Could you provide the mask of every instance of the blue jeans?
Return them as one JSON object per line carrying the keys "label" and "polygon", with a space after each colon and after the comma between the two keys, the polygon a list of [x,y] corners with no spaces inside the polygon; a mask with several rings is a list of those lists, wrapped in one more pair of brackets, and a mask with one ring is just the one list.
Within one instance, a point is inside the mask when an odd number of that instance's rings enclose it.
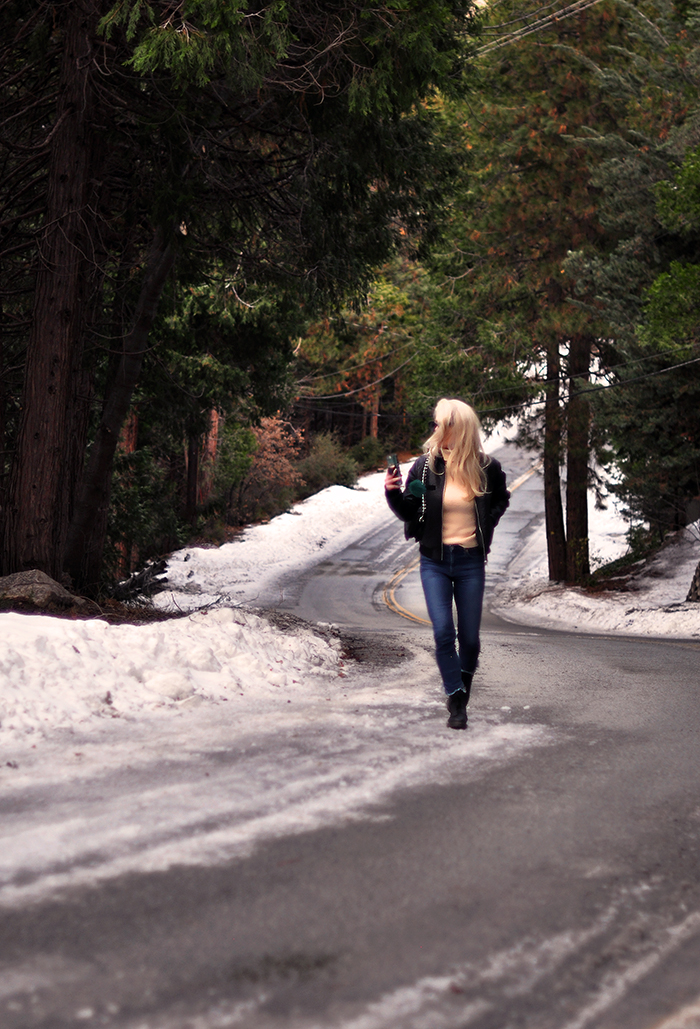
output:
{"label": "blue jeans", "polygon": [[[477,548],[465,549],[456,545],[444,545],[443,560],[437,561],[422,555],[420,559],[421,580],[435,641],[436,658],[445,691],[449,695],[463,687],[461,672],[474,673],[477,666],[480,649],[479,635],[485,579],[484,554]],[[457,609],[457,631],[456,635],[453,615],[453,598]],[[457,636],[459,653],[454,645]]]}

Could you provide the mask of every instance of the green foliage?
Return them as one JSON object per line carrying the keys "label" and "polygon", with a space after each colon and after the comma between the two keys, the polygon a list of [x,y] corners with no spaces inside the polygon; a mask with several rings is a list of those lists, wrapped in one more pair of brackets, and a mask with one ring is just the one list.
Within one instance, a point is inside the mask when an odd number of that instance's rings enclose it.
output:
{"label": "green foliage", "polygon": [[322,433],[314,437],[308,455],[297,463],[297,468],[304,481],[300,491],[300,496],[308,496],[334,484],[352,487],[357,483],[358,467],[357,462],[340,445],[332,434]]}
{"label": "green foliage", "polygon": [[[425,354],[432,344],[436,333],[434,310],[439,301],[436,290],[421,262],[402,257],[379,268],[362,303],[346,307],[310,324],[296,349],[298,386],[301,399],[313,410],[314,402],[342,401],[344,397],[363,406],[369,419],[376,419],[378,433],[397,439],[409,413],[416,407],[416,395],[423,385],[413,369],[426,363]],[[425,406],[422,396],[417,406],[421,409]],[[405,426],[402,433],[410,432],[410,427]]]}
{"label": "green foliage", "polygon": [[[660,347],[674,346],[682,341],[693,339],[697,342],[700,338],[700,265],[688,265],[672,260],[668,271],[658,276],[647,292],[647,322],[642,334],[648,340],[654,339]],[[678,356],[681,361],[683,356],[679,346]]]}
{"label": "green foliage", "polygon": [[[72,4],[24,5],[10,1],[0,6],[6,123],[1,143],[3,234],[2,338],[12,375],[1,377],[12,395],[0,397],[9,415],[0,425],[1,454],[22,454],[23,469],[31,465],[28,425],[37,407],[21,399],[27,328],[49,302],[80,314],[81,323],[64,346],[76,376],[67,376],[58,405],[69,416],[56,424],[56,463],[67,475],[59,488],[37,459],[53,514],[29,545],[43,563],[52,548],[51,567],[66,563],[91,582],[64,523],[72,510],[91,564],[99,563],[103,533],[94,498],[108,495],[114,444],[130,401],[139,405],[141,443],[179,475],[185,468],[174,452],[186,441],[192,454],[212,409],[226,413],[239,409],[251,418],[283,408],[289,396],[285,379],[290,325],[273,324],[282,306],[313,318],[325,303],[340,305],[365,290],[373,268],[392,257],[401,245],[414,257],[435,234],[436,217],[448,193],[445,152],[435,141],[427,97],[462,92],[468,38],[476,26],[469,0],[406,0],[400,6],[359,0],[265,0],[254,8],[238,0],[109,0],[79,8]],[[56,169],[68,167],[79,154],[71,213],[58,211],[43,225],[47,202],[62,195]],[[59,226],[79,266],[67,279],[59,262],[45,261],[47,236]],[[17,481],[8,458],[0,470],[0,516],[11,509],[22,521],[20,500],[7,503],[6,488]],[[213,279],[225,280],[232,298],[210,302],[204,292]],[[78,480],[86,449],[97,441],[85,490]],[[63,61],[67,33],[79,52],[95,60]],[[143,337],[119,369],[122,343]],[[51,281],[33,295],[35,269]],[[51,344],[44,340],[33,351],[50,360]],[[21,531],[11,524],[12,564]],[[77,116],[64,118],[64,101]],[[29,383],[26,398],[40,394]],[[113,423],[96,428],[102,415]]]}
{"label": "green foliage", "polygon": [[302,445],[301,435],[285,420],[276,417],[262,419],[259,425],[252,428],[255,444],[252,462],[243,476],[231,485],[226,498],[226,521],[231,525],[240,525],[269,518],[287,509],[297,496],[304,482],[295,464]]}
{"label": "green foliage", "polygon": [[440,81],[444,88],[457,88],[465,60],[464,35],[472,29],[473,9],[471,2],[436,0],[404,0],[400,12],[388,6],[356,2],[328,3],[286,0],[269,0],[253,14],[242,0],[190,0],[176,7],[156,0],[120,0],[101,21],[100,30],[108,37],[120,26],[135,46],[129,63],[142,75],[168,71],[180,88],[205,85],[214,77],[223,75],[234,88],[250,91],[262,87],[267,74],[277,67],[281,78],[300,91],[313,87],[321,96],[347,94],[349,110],[366,116],[372,113],[393,113],[409,110],[418,94]]}
{"label": "green foliage", "polygon": [[131,454],[119,454],[116,459],[109,513],[107,544],[105,558],[105,578],[114,579],[128,575],[134,564],[143,564],[153,558],[170,552],[186,542],[188,528],[178,516],[179,506],[176,485],[168,478],[167,471],[148,448],[144,448]]}
{"label": "green foliage", "polygon": [[637,520],[647,523],[658,540],[662,540],[666,532],[676,530],[685,524],[688,505],[692,498],[700,496],[700,361],[674,372],[678,351],[658,353],[648,348],[644,361],[617,368],[616,387],[598,394],[596,401],[596,419],[609,442],[608,459],[621,475],[620,482],[611,486],[612,491],[623,499],[630,515]]}
{"label": "green foliage", "polygon": [[686,523],[689,502],[700,493],[700,381],[698,305],[700,290],[700,159],[695,146],[698,36],[696,29],[683,23],[671,6],[662,3],[655,15],[656,36],[641,38],[635,67],[620,78],[627,90],[628,134],[595,139],[602,158],[594,183],[601,191],[602,220],[617,234],[617,243],[609,254],[587,262],[577,253],[567,263],[567,270],[586,282],[609,326],[599,350],[613,388],[593,397],[597,431],[622,479],[613,489],[624,501],[629,512],[656,541]]}
{"label": "green foliage", "polygon": [[700,148],[686,152],[681,166],[671,180],[665,180],[657,184],[654,191],[657,199],[657,211],[660,218],[668,227],[688,232],[700,229]]}
{"label": "green foliage", "polygon": [[227,498],[250,470],[254,460],[257,442],[254,432],[249,428],[233,423],[226,422],[219,433],[214,484],[214,496]]}
{"label": "green foliage", "polygon": [[157,406],[150,406],[141,416],[150,424],[159,424],[179,447],[181,439],[206,432],[210,412],[214,407],[223,414],[245,409],[250,417],[271,414],[288,404],[291,392],[288,363],[291,355],[289,339],[301,315],[283,294],[276,303],[262,300],[252,308],[244,308],[227,289],[222,277],[213,277],[209,283],[176,290],[171,300],[172,312],[161,317],[153,333],[161,339],[159,349],[146,357],[139,398],[149,396],[157,399]]}
{"label": "green foliage", "polygon": [[372,471],[385,465],[386,457],[389,448],[386,442],[371,436],[367,436],[362,440],[350,449],[350,455],[361,471]]}

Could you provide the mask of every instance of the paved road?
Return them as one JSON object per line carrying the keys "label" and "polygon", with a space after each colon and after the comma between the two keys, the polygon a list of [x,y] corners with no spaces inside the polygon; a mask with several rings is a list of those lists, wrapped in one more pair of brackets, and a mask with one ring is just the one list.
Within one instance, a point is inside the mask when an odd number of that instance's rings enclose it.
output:
{"label": "paved road", "polygon": [[[262,813],[290,804],[289,791],[271,795],[266,762],[277,759],[297,782],[306,774],[327,779],[342,761],[351,769],[334,788],[366,790],[397,763],[402,782],[347,817],[320,814],[318,827],[280,831],[227,859],[159,866],[146,861],[119,875],[87,843],[80,858],[88,885],[59,878],[68,871],[57,862],[43,894],[0,909],[0,1026],[5,1029],[106,1025],[121,1029],[461,1029],[585,1029],[696,1029],[700,1024],[700,760],[700,645],[691,642],[597,637],[519,629],[493,620],[486,625],[484,654],[467,734],[447,732],[443,712],[413,685],[416,667],[429,668],[430,631],[385,610],[379,588],[402,563],[400,541],[392,524],[304,580],[286,584],[287,611],[329,621],[346,618],[375,675],[407,684],[374,709],[359,706],[364,680],[347,680],[347,704],[356,704],[362,727],[348,736],[347,721],[303,720],[238,749],[218,746],[177,764],[162,759],[143,770],[124,770],[55,790],[25,790],[4,806],[5,820],[56,826],[63,817],[88,838],[100,819],[131,803],[134,822],[154,812],[153,783],[177,790],[188,804],[245,778]],[[522,490],[508,530],[517,537],[538,514],[536,476]],[[224,830],[226,807],[189,828],[188,846]],[[398,665],[401,640],[419,656]],[[15,890],[32,889],[31,876],[18,877]],[[494,555],[491,575],[504,573]]]}
{"label": "paved road", "polygon": [[[320,562],[306,574],[289,576],[283,584],[282,601],[276,605],[281,609],[291,611],[311,622],[334,621],[341,625],[371,630],[395,632],[402,624],[429,625],[417,567],[417,546],[405,540],[401,522],[390,516],[382,527],[361,537],[345,550],[331,558]],[[509,566],[525,541],[544,523],[542,483],[538,462],[529,454],[510,445],[495,453],[507,469],[509,483],[513,490],[510,508],[497,529],[487,568],[487,591],[495,587],[507,577]],[[484,627],[495,629],[505,624],[486,610]],[[406,624],[394,612],[398,609],[410,616]],[[390,608],[387,607],[387,583],[390,588]],[[411,569],[405,576],[406,566]]]}

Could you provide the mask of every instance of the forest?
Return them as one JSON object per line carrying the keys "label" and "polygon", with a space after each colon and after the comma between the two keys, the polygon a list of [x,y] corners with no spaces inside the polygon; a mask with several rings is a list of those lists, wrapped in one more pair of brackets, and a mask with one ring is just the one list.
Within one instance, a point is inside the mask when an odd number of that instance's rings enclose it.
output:
{"label": "forest", "polygon": [[[479,0],[258,0],[0,0],[0,525],[3,575],[37,568],[85,596],[99,597],[117,581],[190,541],[219,545],[252,521],[266,519],[328,484],[354,485],[360,472],[379,467],[388,450],[416,454],[439,396],[458,396],[472,403],[487,429],[504,419],[518,419],[522,439],[542,460],[550,579],[581,584],[589,582],[588,495],[619,497],[631,520],[630,556],[642,556],[700,516],[700,11],[696,0]],[[688,598],[700,601],[700,564]]]}

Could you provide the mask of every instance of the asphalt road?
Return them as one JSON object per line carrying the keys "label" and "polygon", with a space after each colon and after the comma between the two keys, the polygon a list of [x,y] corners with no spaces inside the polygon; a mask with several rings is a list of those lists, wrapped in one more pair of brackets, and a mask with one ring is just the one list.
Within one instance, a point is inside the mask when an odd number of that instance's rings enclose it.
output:
{"label": "asphalt road", "polygon": [[[387,750],[404,723],[451,746],[459,739],[477,744],[439,778],[419,776],[366,812],[310,831],[284,833],[222,864],[135,871],[64,890],[34,903],[0,909],[0,1028],[17,1029],[108,1025],[120,1029],[219,1029],[225,1027],[312,1029],[517,1029],[697,1029],[700,1025],[700,760],[700,645],[691,642],[525,631],[488,617],[468,733],[450,733],[435,714],[397,705],[386,725]],[[386,584],[405,562],[406,552],[394,524],[389,525],[306,577],[285,584],[283,607],[289,614],[346,625],[369,666],[401,668],[397,639],[430,650],[429,628],[389,611],[381,598]],[[175,769],[162,762],[158,775],[203,792],[222,764],[243,769],[244,754],[219,750]],[[144,783],[124,773],[83,784],[85,808],[109,810],[117,794],[144,805]],[[536,474],[523,483],[501,528],[513,544],[541,514]],[[532,727],[540,741],[490,765],[478,761],[478,742],[493,733]],[[27,791],[4,816],[21,818],[32,803],[56,820],[59,797]],[[306,760],[320,753],[322,728],[298,729],[295,745]],[[415,590],[403,580],[400,600],[414,616],[422,617]],[[507,572],[506,547],[489,562],[492,579]],[[330,729],[323,746],[335,745]]]}

